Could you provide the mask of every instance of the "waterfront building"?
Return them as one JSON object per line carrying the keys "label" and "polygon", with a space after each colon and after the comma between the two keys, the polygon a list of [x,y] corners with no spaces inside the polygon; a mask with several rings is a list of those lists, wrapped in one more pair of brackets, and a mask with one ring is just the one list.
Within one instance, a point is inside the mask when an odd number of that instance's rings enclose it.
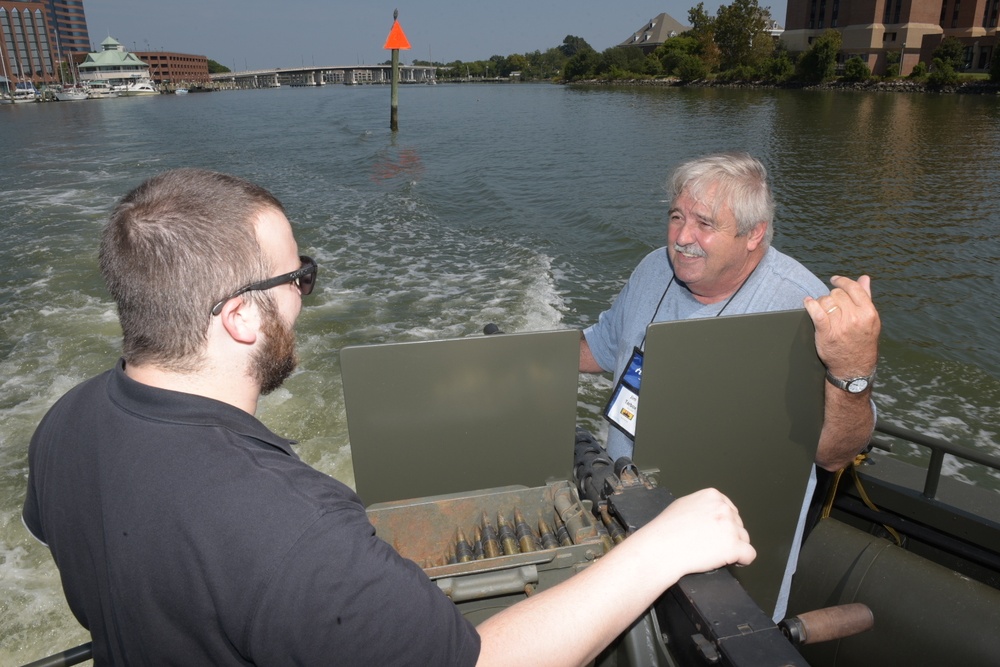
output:
{"label": "waterfront building", "polygon": [[100,51],[89,53],[79,65],[80,78],[85,82],[94,81],[105,81],[113,86],[120,85],[125,85],[130,82],[149,81],[150,77],[149,66],[133,53],[127,52],[117,40],[109,36],[102,42]]}
{"label": "waterfront building", "polygon": [[76,53],[84,54],[91,50],[90,38],[85,15],[83,0],[43,0],[40,4],[45,5],[51,41],[55,45],[57,54],[61,52],[64,59],[69,60]]}
{"label": "waterfront building", "polygon": [[646,23],[617,46],[635,46],[639,48],[646,54],[652,53],[655,49],[668,39],[687,31],[690,27],[684,25],[666,13],[661,13]]}
{"label": "waterfront building", "polygon": [[965,46],[965,71],[981,72],[988,70],[997,48],[997,28],[1000,0],[851,0],[788,0],[785,31],[781,40],[793,53],[807,50],[814,39],[828,29],[835,29],[841,33],[843,40],[840,63],[853,56],[859,56],[875,74],[884,74],[889,63],[889,54],[900,55],[900,74],[907,75],[919,61],[931,65],[934,51],[945,37],[956,36]]}
{"label": "waterfront building", "polygon": [[52,40],[44,3],[40,2],[12,2],[0,0],[0,41],[2,41],[0,52],[1,66],[0,73],[5,72],[8,78],[16,82],[30,82],[41,85],[59,82],[56,47]]}
{"label": "waterfront building", "polygon": [[206,83],[210,82],[207,56],[161,51],[138,51],[134,54],[149,66],[150,76],[153,81],[157,83],[175,84],[180,83]]}

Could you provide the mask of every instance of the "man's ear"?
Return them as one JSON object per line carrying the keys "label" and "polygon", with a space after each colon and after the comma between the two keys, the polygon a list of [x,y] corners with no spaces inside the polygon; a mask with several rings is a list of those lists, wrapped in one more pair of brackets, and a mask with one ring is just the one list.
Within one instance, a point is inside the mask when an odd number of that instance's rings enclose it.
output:
{"label": "man's ear", "polygon": [[765,235],[767,226],[766,222],[759,222],[747,235],[747,247],[748,251],[753,252],[759,247],[763,240]]}
{"label": "man's ear", "polygon": [[252,304],[239,296],[228,300],[218,316],[224,329],[233,340],[239,343],[251,345],[256,341],[260,326],[260,317],[258,309]]}

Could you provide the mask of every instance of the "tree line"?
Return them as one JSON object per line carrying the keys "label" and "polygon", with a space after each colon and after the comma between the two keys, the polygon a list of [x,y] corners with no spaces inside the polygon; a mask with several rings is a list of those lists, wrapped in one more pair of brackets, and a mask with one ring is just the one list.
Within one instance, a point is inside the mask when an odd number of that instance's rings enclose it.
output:
{"label": "tree line", "polygon": [[[437,66],[439,79],[472,79],[508,77],[515,73],[525,80],[560,80],[566,82],[597,79],[675,78],[683,82],[711,80],[722,82],[746,82],[772,84],[799,83],[810,84],[833,80],[864,81],[875,76],[859,56],[850,57],[839,67],[838,58],[842,45],[841,33],[831,29],[816,37],[806,52],[794,54],[767,31],[772,22],[769,8],[761,7],[756,0],[734,0],[732,4],[719,6],[715,16],[708,14],[702,1],[688,11],[689,30],[666,41],[649,54],[634,46],[614,46],[597,53],[582,37],[567,35],[562,44],[544,51],[504,56],[494,55],[490,59],[470,62],[435,63],[415,60],[413,64]],[[959,82],[965,59],[965,47],[956,37],[946,37],[934,52],[931,63],[918,62],[908,77],[933,85],[951,85]],[[899,53],[887,53],[889,66],[885,78],[896,78],[899,72]],[[1000,57],[993,57],[990,81],[1000,82]]]}
{"label": "tree line", "polygon": [[[790,53],[767,29],[773,22],[769,8],[759,6],[758,0],[734,0],[732,4],[719,6],[714,16],[709,14],[701,1],[688,11],[689,30],[666,41],[649,54],[634,46],[614,46],[599,53],[580,36],[567,35],[561,45],[546,50],[505,56],[495,55],[486,60],[464,62],[459,59],[448,63],[413,60],[412,65],[437,67],[437,79],[466,80],[508,78],[515,74],[523,80],[554,80],[567,82],[597,79],[675,78],[683,82],[712,80],[727,83],[745,82],[771,84],[799,83],[814,84],[839,78],[845,81],[864,81],[875,77],[861,57],[853,56],[838,67],[838,58],[842,45],[840,32],[830,29],[814,39],[808,50],[797,54]],[[965,61],[965,46],[956,37],[946,37],[934,52],[931,63],[919,62],[907,77],[933,85],[952,85],[959,82]],[[886,78],[896,78],[899,73],[899,52],[888,52]],[[989,80],[1000,83],[1000,57],[993,56]],[[209,59],[209,72],[229,72],[228,68]]]}

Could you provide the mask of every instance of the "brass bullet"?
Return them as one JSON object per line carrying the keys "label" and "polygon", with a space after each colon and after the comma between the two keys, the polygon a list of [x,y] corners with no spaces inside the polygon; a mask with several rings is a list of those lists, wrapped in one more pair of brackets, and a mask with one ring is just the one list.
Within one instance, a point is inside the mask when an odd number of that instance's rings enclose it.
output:
{"label": "brass bullet", "polygon": [[609,514],[606,507],[600,507],[600,514],[602,522],[609,532],[614,544],[620,544],[625,538],[625,534],[621,527]]}
{"label": "brass bullet", "polygon": [[512,555],[520,553],[515,533],[506,518],[502,513],[498,512],[497,519],[499,538],[504,555]]}
{"label": "brass bullet", "polygon": [[532,552],[537,550],[537,538],[531,528],[526,522],[522,514],[519,509],[515,507],[514,511],[515,531],[519,547],[521,552]]}
{"label": "brass bullet", "polygon": [[573,542],[565,525],[560,517],[558,511],[554,515],[554,521],[556,528],[556,537],[560,546],[572,546]]}
{"label": "brass bullet", "polygon": [[485,558],[494,558],[503,555],[497,537],[496,531],[493,527],[486,512],[482,513],[482,540],[484,555]]}
{"label": "brass bullet", "polygon": [[473,537],[474,541],[472,545],[473,549],[473,560],[481,560],[485,557],[484,552],[481,532],[479,527],[475,525],[473,532]]}
{"label": "brass bullet", "polygon": [[473,560],[473,550],[461,528],[458,528],[457,533],[457,539],[455,547],[455,553],[457,562],[462,563]]}
{"label": "brass bullet", "polygon": [[542,549],[552,549],[557,548],[559,544],[552,530],[546,521],[540,517],[538,523],[539,533],[541,537]]}

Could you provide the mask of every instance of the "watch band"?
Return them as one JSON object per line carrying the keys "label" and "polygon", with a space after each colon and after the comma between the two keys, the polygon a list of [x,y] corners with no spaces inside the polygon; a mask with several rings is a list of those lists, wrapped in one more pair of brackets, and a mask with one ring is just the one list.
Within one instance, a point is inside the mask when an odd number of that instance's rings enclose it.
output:
{"label": "watch band", "polygon": [[830,373],[829,369],[826,370],[826,379],[834,386],[849,393],[856,394],[863,392],[871,386],[875,377],[877,368],[868,375],[848,378],[844,379],[838,378]]}

